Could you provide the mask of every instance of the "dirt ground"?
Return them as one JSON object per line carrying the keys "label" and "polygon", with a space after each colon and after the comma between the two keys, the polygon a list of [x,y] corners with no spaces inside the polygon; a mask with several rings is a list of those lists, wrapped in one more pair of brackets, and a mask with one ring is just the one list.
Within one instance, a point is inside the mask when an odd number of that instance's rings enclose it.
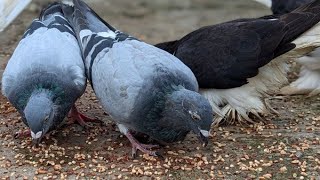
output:
{"label": "dirt ground", "polygon": [[[320,96],[307,98],[303,96],[283,97],[274,98],[271,102],[281,115],[270,115],[266,117],[267,123],[253,126],[224,126],[215,128],[208,147],[202,148],[193,135],[188,136],[185,141],[162,148],[165,160],[141,155],[135,159],[130,158],[131,148],[129,141],[121,135],[115,125],[103,111],[94,96],[89,86],[84,96],[79,100],[78,105],[81,111],[92,117],[97,117],[107,123],[103,125],[95,124],[93,129],[85,130],[76,124],[71,126],[64,126],[42,142],[39,148],[32,148],[30,138],[14,139],[13,134],[24,127],[17,112],[12,108],[4,97],[0,95],[0,176],[4,179],[115,179],[259,179],[313,179],[320,180]],[[108,1],[104,0],[90,0],[89,2],[98,13],[111,24],[118,28],[150,43],[156,43],[161,41],[175,39],[202,26],[213,24],[241,17],[255,17],[271,13],[268,9],[250,0],[137,0],[133,1],[127,0]],[[41,8],[48,0],[35,0],[6,31],[0,34],[0,76],[7,61],[13,52],[26,27],[38,14]],[[295,72],[290,75],[295,78]]]}

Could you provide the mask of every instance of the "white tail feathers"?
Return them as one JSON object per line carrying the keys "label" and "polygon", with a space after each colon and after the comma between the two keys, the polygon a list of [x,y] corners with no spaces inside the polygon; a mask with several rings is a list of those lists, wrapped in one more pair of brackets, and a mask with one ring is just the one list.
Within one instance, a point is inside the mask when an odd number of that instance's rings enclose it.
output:
{"label": "white tail feathers", "polygon": [[4,30],[18,15],[22,12],[31,1],[32,0],[1,0],[0,3],[0,32]]}

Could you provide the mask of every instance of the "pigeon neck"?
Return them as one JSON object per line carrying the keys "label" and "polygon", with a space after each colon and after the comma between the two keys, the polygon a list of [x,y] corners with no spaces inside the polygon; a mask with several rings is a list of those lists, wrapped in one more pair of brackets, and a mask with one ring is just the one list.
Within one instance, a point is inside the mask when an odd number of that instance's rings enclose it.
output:
{"label": "pigeon neck", "polygon": [[52,104],[52,98],[53,100],[52,93],[50,90],[44,89],[36,89],[31,95],[28,102],[30,102],[40,100],[45,100],[49,102],[49,100]]}

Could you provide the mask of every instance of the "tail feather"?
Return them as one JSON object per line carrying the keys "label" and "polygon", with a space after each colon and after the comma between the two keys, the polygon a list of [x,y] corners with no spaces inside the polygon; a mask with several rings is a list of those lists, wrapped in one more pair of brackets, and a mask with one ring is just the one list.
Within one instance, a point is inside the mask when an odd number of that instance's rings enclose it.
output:
{"label": "tail feather", "polygon": [[279,19],[286,24],[288,30],[287,31],[286,35],[282,41],[281,44],[286,44],[291,42],[297,38],[306,31],[311,28],[315,25],[320,21],[320,0],[316,0],[312,2],[301,6],[295,10],[290,13],[282,15]]}

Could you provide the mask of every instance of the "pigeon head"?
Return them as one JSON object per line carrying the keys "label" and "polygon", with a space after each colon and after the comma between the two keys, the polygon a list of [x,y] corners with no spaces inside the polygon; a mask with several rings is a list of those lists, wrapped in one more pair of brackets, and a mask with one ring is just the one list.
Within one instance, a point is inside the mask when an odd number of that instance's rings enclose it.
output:
{"label": "pigeon head", "polygon": [[53,124],[54,120],[54,105],[51,99],[50,92],[48,91],[39,91],[41,92],[33,93],[29,99],[27,104],[24,110],[24,116],[30,129],[33,142],[37,144],[41,141],[42,137],[47,133]]}
{"label": "pigeon head", "polygon": [[185,126],[189,131],[193,131],[197,136],[200,141],[202,142],[203,146],[207,146],[209,133],[213,119],[213,113],[212,108],[207,99],[200,95],[199,93],[182,88],[179,89],[173,92],[167,99],[166,105],[165,116],[169,116],[173,119],[180,120]]}

